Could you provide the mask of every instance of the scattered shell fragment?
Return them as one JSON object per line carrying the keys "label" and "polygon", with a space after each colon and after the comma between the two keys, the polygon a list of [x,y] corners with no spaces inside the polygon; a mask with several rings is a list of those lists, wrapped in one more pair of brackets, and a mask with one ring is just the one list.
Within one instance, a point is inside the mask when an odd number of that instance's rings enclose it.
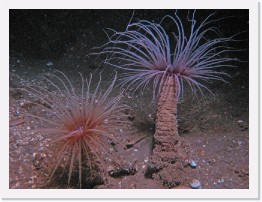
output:
{"label": "scattered shell fragment", "polygon": [[197,166],[197,165],[195,161],[191,160],[190,163],[189,163],[192,168],[198,167]]}
{"label": "scattered shell fragment", "polygon": [[222,178],[220,179],[218,179],[218,183],[224,183],[225,180]]}
{"label": "scattered shell fragment", "polygon": [[197,189],[201,188],[201,184],[199,180],[193,179],[195,180],[193,180],[188,184],[192,187],[190,188]]}

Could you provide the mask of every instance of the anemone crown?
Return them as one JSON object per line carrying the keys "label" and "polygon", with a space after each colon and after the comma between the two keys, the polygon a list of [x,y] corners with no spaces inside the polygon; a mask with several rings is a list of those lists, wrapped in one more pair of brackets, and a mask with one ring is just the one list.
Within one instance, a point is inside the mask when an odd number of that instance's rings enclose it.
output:
{"label": "anemone crown", "polygon": [[[197,10],[193,10],[190,18],[187,14],[187,20],[190,27],[189,32],[184,31],[185,22],[182,22],[176,11],[174,16],[168,15],[164,16],[159,23],[150,22],[146,20],[141,20],[137,22],[129,22],[126,28],[123,32],[119,32],[109,29],[113,34],[107,34],[109,41],[101,47],[97,47],[101,50],[97,54],[106,55],[105,64],[128,71],[121,75],[123,85],[128,84],[127,87],[134,85],[136,90],[140,88],[144,88],[151,82],[153,83],[154,91],[157,95],[160,93],[163,83],[167,81],[166,77],[172,77],[177,86],[177,92],[178,96],[183,95],[184,87],[184,83],[188,84],[194,94],[198,91],[203,94],[202,89],[206,89],[207,91],[212,92],[201,81],[209,82],[213,80],[218,80],[226,82],[222,76],[230,76],[217,68],[228,67],[236,67],[231,62],[237,60],[236,58],[227,57],[227,53],[235,51],[239,51],[225,44],[229,42],[235,41],[234,36],[226,37],[221,37],[221,34],[217,27],[213,26],[212,24],[225,18],[214,19],[215,12],[209,15],[202,21],[198,23],[195,17]],[[167,20],[172,23],[172,34],[166,32],[164,24]],[[209,40],[205,38],[209,33],[217,37]]]}

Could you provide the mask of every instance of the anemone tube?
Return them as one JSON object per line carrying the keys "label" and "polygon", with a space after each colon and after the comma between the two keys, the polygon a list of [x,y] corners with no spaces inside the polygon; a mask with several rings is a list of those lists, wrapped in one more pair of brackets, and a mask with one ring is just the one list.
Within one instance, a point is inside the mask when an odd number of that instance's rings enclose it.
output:
{"label": "anemone tube", "polygon": [[[190,31],[186,30],[182,21],[176,11],[174,16],[167,15],[163,17],[160,23],[155,23],[144,20],[132,23],[131,19],[124,32],[118,32],[108,28],[108,30],[114,34],[107,34],[109,42],[100,47],[99,55],[106,55],[105,64],[127,71],[121,75],[122,85],[128,88],[133,85],[136,92],[139,89],[144,90],[151,82],[153,86],[154,98],[158,98],[158,104],[156,121],[155,144],[153,152],[153,157],[162,153],[163,155],[167,147],[173,148],[177,145],[181,144],[181,139],[178,133],[177,124],[177,106],[179,98],[183,96],[185,83],[189,86],[194,95],[199,91],[203,96],[203,89],[211,93],[211,90],[201,82],[209,82],[216,80],[227,82],[222,78],[229,75],[217,69],[221,68],[236,67],[230,62],[239,60],[227,56],[228,52],[240,51],[226,44],[230,42],[237,41],[234,35],[230,37],[222,37],[219,29],[211,24],[226,18],[213,19],[214,13],[210,14],[201,22],[197,23],[195,16],[196,10],[194,10],[189,18],[189,12],[186,19],[190,25]],[[164,28],[164,24],[168,19],[173,25],[173,32],[169,35]],[[207,41],[206,36],[211,36],[213,35],[218,36]],[[184,158],[183,153],[176,158]],[[177,154],[179,149],[173,149]]]}

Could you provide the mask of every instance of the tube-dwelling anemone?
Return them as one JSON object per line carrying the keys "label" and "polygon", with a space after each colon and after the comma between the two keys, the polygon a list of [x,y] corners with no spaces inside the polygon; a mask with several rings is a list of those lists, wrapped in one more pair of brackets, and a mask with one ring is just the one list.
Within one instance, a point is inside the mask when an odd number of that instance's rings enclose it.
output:
{"label": "tube-dwelling anemone", "polygon": [[[164,82],[168,82],[166,78],[171,78],[176,83],[178,96],[183,95],[184,83],[188,83],[194,94],[198,89],[202,94],[202,88],[210,91],[201,81],[219,80],[224,81],[223,76],[228,74],[217,70],[217,68],[235,66],[229,63],[238,59],[228,57],[226,52],[238,51],[235,49],[224,44],[234,41],[234,36],[228,37],[222,37],[217,27],[212,26],[213,23],[225,18],[213,19],[214,13],[207,16],[202,22],[198,23],[195,18],[195,10],[191,13],[191,17],[187,16],[188,24],[190,24],[190,31],[184,29],[185,26],[176,12],[174,16],[166,15],[159,23],[155,23],[144,20],[132,23],[131,20],[123,32],[119,32],[109,29],[114,34],[108,35],[109,42],[103,45],[99,54],[106,54],[105,63],[118,68],[126,70],[128,72],[122,75],[123,84],[134,85],[138,90],[140,86],[143,90],[150,82],[153,82],[154,92],[158,95]],[[164,28],[164,23],[171,23],[172,32],[170,35]],[[218,36],[208,41],[205,36]]]}
{"label": "tube-dwelling anemone", "polygon": [[[129,88],[129,86],[134,86],[134,91],[146,88],[151,82],[153,85],[154,99],[158,97],[156,120],[156,128],[154,136],[155,143],[152,156],[145,175],[149,177],[155,172],[161,171],[165,166],[170,165],[174,170],[183,167],[187,164],[189,156],[186,141],[179,136],[177,127],[177,106],[179,97],[184,94],[184,87],[187,83],[195,95],[198,90],[202,94],[204,89],[212,93],[211,91],[203,82],[210,82],[214,80],[226,81],[222,78],[229,75],[219,70],[221,68],[234,67],[231,62],[238,59],[229,57],[229,52],[240,51],[228,45],[233,41],[236,41],[235,36],[227,37],[222,37],[218,28],[211,25],[225,18],[214,19],[214,13],[208,15],[205,19],[200,22],[195,21],[195,10],[187,14],[187,25],[181,20],[176,11],[174,16],[167,15],[158,23],[141,20],[137,22],[129,22],[126,28],[123,32],[119,32],[109,29],[113,34],[107,34],[109,41],[99,48],[98,55],[106,55],[105,63],[117,68],[126,71],[121,75],[122,84]],[[176,186],[175,180],[173,175],[164,177],[166,175],[164,171],[160,178],[173,181],[167,184],[171,186]],[[172,33],[167,32],[165,28],[168,25],[170,31],[172,27]]]}
{"label": "tube-dwelling anemone", "polygon": [[[26,87],[27,91],[38,100],[35,104],[41,107],[45,113],[41,115],[34,113],[28,113],[27,116],[37,119],[46,126],[37,131],[42,134],[48,143],[57,144],[54,152],[55,164],[50,175],[49,182],[61,164],[65,165],[63,169],[68,169],[68,186],[74,170],[78,170],[79,176],[79,183],[80,189],[82,184],[82,172],[86,166],[92,171],[92,165],[94,156],[98,161],[102,161],[101,155],[105,156],[109,155],[110,141],[114,141],[114,137],[112,133],[116,127],[125,124],[124,114],[123,111],[128,107],[121,103],[122,94],[111,98],[110,94],[116,80],[116,76],[105,92],[101,91],[101,77],[93,92],[91,86],[92,75],[85,81],[81,74],[82,85],[78,94],[67,76],[59,70],[54,73],[44,77],[48,83],[49,89],[37,85]],[[110,157],[112,161],[116,160],[112,155]]]}

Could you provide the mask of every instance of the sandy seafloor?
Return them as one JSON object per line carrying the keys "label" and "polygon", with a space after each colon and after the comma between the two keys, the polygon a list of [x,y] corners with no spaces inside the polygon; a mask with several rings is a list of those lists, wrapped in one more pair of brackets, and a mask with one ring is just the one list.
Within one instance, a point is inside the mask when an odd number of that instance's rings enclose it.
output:
{"label": "sandy seafloor", "polygon": [[[201,182],[201,189],[223,189],[240,188],[245,189],[249,188],[249,143],[248,78],[248,63],[237,63],[238,67],[229,70],[231,78],[227,78],[230,84],[215,82],[208,85],[216,95],[212,96],[206,92],[204,96],[192,97],[189,88],[185,90],[184,98],[180,102],[178,106],[179,134],[190,143],[190,158],[197,163],[197,168],[186,167],[184,171],[185,175],[176,188],[190,188],[188,183],[195,178]],[[43,80],[38,76],[44,73],[49,73],[57,69],[65,73],[75,86],[81,87],[81,81],[78,71],[86,78],[90,73],[94,73],[93,86],[98,80],[98,74],[100,71],[105,84],[101,87],[106,89],[106,82],[113,78],[114,70],[107,66],[100,64],[100,60],[88,55],[93,47],[101,45],[106,41],[106,37],[101,28],[116,26],[112,28],[120,27],[128,21],[130,12],[109,12],[101,11],[97,21],[93,21],[81,28],[80,24],[73,28],[61,26],[57,28],[64,30],[70,30],[71,35],[74,40],[63,38],[66,34],[59,35],[60,31],[54,32],[56,25],[52,24],[52,17],[46,17],[46,22],[43,18],[38,25],[40,30],[36,35],[44,32],[47,36],[39,39],[38,46],[31,32],[31,38],[24,38],[24,41],[32,41],[27,45],[19,38],[22,28],[16,28],[19,30],[10,30],[10,80],[9,115],[11,121],[19,117],[27,110],[39,110],[31,106],[24,107],[25,96],[17,88],[27,84],[43,85]],[[153,148],[153,136],[155,124],[156,105],[152,102],[152,87],[147,87],[143,94],[139,93],[132,94],[128,91],[124,94],[123,101],[131,107],[129,111],[131,126],[127,128],[121,128],[115,132],[124,137],[118,142],[119,146],[118,154],[125,160],[126,170],[134,169],[136,172],[125,172],[116,176],[110,176],[106,170],[104,174],[106,179],[104,183],[87,185],[83,188],[164,188],[159,179],[145,179],[143,173]],[[33,129],[39,124],[36,120],[28,119],[20,125],[10,127],[9,140],[10,147],[9,160],[10,189],[41,188],[48,177],[48,173],[46,167],[50,166],[53,152],[50,147],[43,146],[45,142],[41,134],[36,134]],[[67,188],[67,180],[58,179],[43,188]],[[134,19],[147,16],[153,19],[154,12],[139,11]],[[74,19],[67,24],[73,23],[76,18],[82,19],[77,23],[86,22],[81,17],[82,12],[69,15]],[[61,12],[59,16],[61,21],[55,23],[65,24],[69,17]],[[34,26],[35,20],[30,23],[26,22],[30,18],[24,18],[24,25]],[[61,47],[57,40],[65,40],[65,47]],[[78,188],[77,180],[71,180],[75,182],[69,188]],[[126,148],[127,141],[134,141],[133,145]],[[113,94],[116,94],[122,89],[115,87]],[[17,20],[12,20],[11,24],[18,27]],[[164,12],[156,12],[157,20]],[[246,57],[247,52],[237,55]],[[113,23],[118,19],[119,25]],[[109,19],[105,16],[111,16],[115,16]],[[23,39],[26,34],[20,35]],[[40,15],[45,15],[44,11]],[[140,141],[135,141],[141,137]],[[38,50],[42,47],[43,51]],[[173,170],[169,172],[177,172]]]}

